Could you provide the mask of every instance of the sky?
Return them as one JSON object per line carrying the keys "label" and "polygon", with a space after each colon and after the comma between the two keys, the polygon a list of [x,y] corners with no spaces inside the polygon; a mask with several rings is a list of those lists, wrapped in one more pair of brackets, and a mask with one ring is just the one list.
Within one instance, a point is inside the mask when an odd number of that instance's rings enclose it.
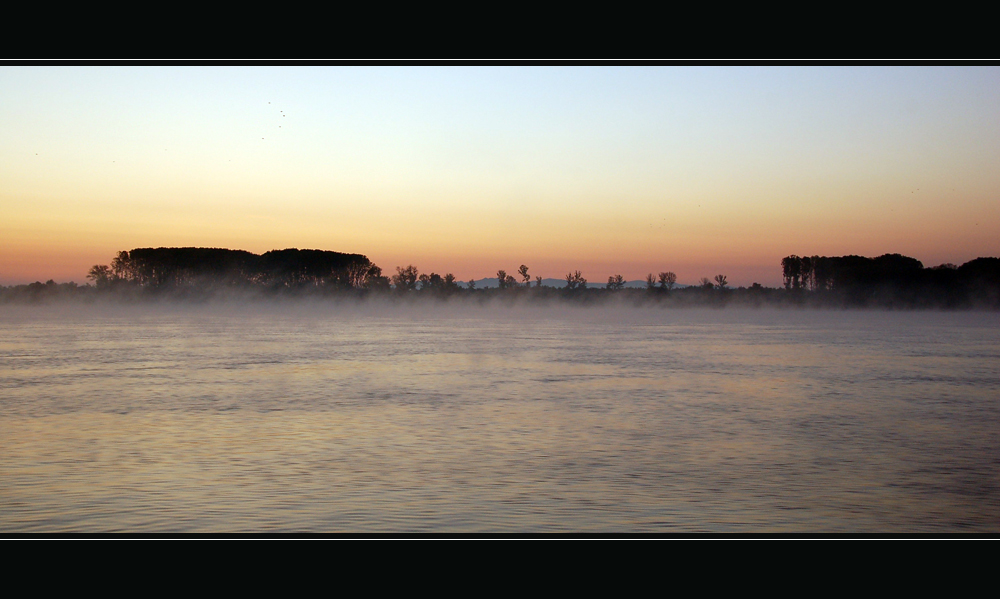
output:
{"label": "sky", "polygon": [[383,66],[10,66],[0,66],[0,285],[46,280],[83,282],[94,264],[108,264],[119,250],[168,246],[222,247],[257,252],[292,247],[363,253],[391,275],[399,265],[479,280],[527,264],[532,276],[560,278],[577,269],[594,284],[618,273],[630,280],[673,270],[685,285],[725,273],[731,285],[780,285],[783,256],[902,253],[931,266],[1000,255],[1000,68],[991,66],[801,66],[584,66]]}

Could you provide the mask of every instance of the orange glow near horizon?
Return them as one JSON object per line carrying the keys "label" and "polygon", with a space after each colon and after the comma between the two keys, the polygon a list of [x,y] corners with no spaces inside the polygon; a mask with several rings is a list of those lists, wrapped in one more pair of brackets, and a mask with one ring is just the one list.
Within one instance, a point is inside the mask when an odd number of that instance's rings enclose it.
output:
{"label": "orange glow near horizon", "polygon": [[[336,225],[337,217],[321,210],[306,214],[253,212],[227,217],[224,210],[170,209],[144,217],[122,210],[109,219],[104,212],[53,206],[35,213],[45,202],[33,202],[31,211],[9,214],[0,246],[0,282],[11,284],[51,279],[83,283],[92,264],[108,264],[118,250],[140,247],[183,246],[222,247],[259,252],[288,247],[312,248],[365,254],[390,275],[399,266],[414,264],[423,272],[452,272],[460,279],[493,277],[499,268],[513,273],[520,264],[527,264],[533,277],[561,278],[569,271],[581,270],[592,283],[599,284],[615,273],[629,280],[642,279],[647,272],[674,271],[685,284],[724,272],[735,285],[780,283],[780,259],[788,254],[827,255],[900,253],[921,259],[927,267],[948,261],[958,264],[979,256],[997,254],[988,250],[1000,236],[1000,209],[985,202],[965,202],[966,210],[945,211],[928,206],[897,219],[891,209],[856,217],[846,212],[812,229],[807,215],[748,214],[708,208],[701,214],[691,209],[664,210],[658,224],[652,215],[584,213],[562,217],[542,213],[521,223],[521,214],[478,212],[422,221],[414,211],[365,223],[364,214],[347,212],[347,222]],[[682,228],[672,229],[668,222],[684,223]],[[975,222],[971,231],[963,224],[968,220]]]}
{"label": "orange glow near horizon", "polygon": [[780,259],[786,255],[907,254],[930,266],[1000,255],[1000,171],[995,166],[1000,147],[1000,77],[998,68],[848,68],[396,69],[58,68],[0,67],[0,285],[52,280],[84,282],[90,266],[109,263],[117,251],[143,247],[196,246],[265,251],[293,246],[365,254],[389,275],[400,265],[477,280],[527,264],[533,277],[560,278],[577,269],[594,285],[617,273],[632,281],[669,269],[686,285],[722,273],[735,285],[780,285]]}

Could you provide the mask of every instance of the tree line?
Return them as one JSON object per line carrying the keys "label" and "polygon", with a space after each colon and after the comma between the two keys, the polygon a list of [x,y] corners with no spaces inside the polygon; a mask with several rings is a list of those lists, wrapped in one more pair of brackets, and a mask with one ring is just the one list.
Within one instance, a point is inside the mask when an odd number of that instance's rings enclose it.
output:
{"label": "tree line", "polygon": [[109,265],[95,265],[89,270],[88,277],[98,289],[126,285],[157,289],[204,285],[241,286],[255,286],[298,289],[316,287],[339,289],[357,289],[388,285],[388,279],[382,276],[381,269],[363,255],[320,250],[283,249],[270,251],[260,255],[246,251],[215,248],[162,248],[142,248],[119,252]]}
{"label": "tree line", "polygon": [[[116,290],[137,289],[158,292],[197,288],[254,287],[275,291],[288,290],[300,292],[314,290],[331,292],[352,290],[373,293],[412,294],[450,296],[458,293],[473,294],[508,292],[534,287],[536,294],[543,293],[542,276],[532,277],[529,267],[523,263],[516,271],[517,277],[501,269],[497,272],[498,290],[477,289],[475,280],[468,281],[463,287],[453,274],[420,273],[416,266],[397,267],[394,275],[384,276],[381,268],[362,255],[322,250],[294,249],[273,250],[260,255],[246,251],[215,248],[161,248],[121,250],[108,265],[93,265],[87,276],[97,290]],[[583,297],[596,291],[624,291],[626,282],[621,274],[610,276],[604,288],[591,288],[580,270],[568,272],[561,293]],[[646,276],[647,292],[665,294],[674,289],[678,278],[674,272],[666,271]],[[727,289],[726,277],[718,274],[713,285],[707,278],[703,279],[702,289]]]}
{"label": "tree line", "polygon": [[501,269],[497,272],[498,288],[477,289],[474,279],[462,285],[453,274],[421,273],[416,266],[396,267],[395,275],[387,276],[364,255],[295,248],[270,251],[259,255],[246,251],[215,248],[158,248],[119,251],[108,265],[93,265],[87,276],[94,285],[44,283],[0,288],[0,301],[42,301],[46,299],[90,297],[111,293],[120,297],[166,294],[172,297],[198,297],[210,295],[219,289],[253,289],[267,293],[310,293],[426,297],[523,298],[533,300],[562,299],[585,302],[601,301],[611,297],[627,298],[639,303],[653,302],[665,305],[714,305],[924,308],[956,308],[979,307],[1000,310],[1000,258],[978,258],[959,266],[944,264],[926,269],[920,261],[896,253],[870,258],[854,255],[837,257],[788,255],[780,261],[783,288],[768,288],[756,283],[748,287],[730,288],[727,276],[703,277],[697,285],[677,286],[677,275],[669,270],[645,275],[645,288],[627,288],[623,275],[611,275],[604,286],[591,286],[580,270],[569,271],[561,288],[542,286],[542,276],[532,277],[529,267],[523,264],[512,275]]}
{"label": "tree line", "polygon": [[815,302],[845,306],[930,307],[960,307],[972,305],[987,307],[1000,307],[1000,258],[980,257],[962,265],[946,264],[927,268],[917,259],[897,254],[887,254],[873,258],[854,255],[836,257],[791,255],[782,259],[781,264],[785,291],[811,298]]}

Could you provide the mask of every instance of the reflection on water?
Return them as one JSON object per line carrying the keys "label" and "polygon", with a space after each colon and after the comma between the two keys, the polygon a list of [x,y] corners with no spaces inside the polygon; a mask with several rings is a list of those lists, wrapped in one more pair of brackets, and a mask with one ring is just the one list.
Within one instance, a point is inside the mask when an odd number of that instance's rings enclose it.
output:
{"label": "reflection on water", "polygon": [[54,308],[2,308],[0,318],[0,532],[564,532],[790,531],[795,532],[999,531],[1000,527],[1000,316],[993,314],[641,310],[445,309],[417,316],[398,309],[161,308],[57,313]]}

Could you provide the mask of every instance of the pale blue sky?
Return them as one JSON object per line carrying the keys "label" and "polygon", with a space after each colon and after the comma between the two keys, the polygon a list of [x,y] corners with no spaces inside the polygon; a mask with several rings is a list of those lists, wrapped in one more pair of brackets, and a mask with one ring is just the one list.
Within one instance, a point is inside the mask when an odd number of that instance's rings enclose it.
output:
{"label": "pale blue sky", "polygon": [[994,240],[999,238],[1000,69],[992,67],[23,67],[0,66],[0,283],[55,276],[82,282],[87,267],[124,248],[165,245],[224,246],[260,251],[292,245],[364,253],[388,270],[403,263],[477,279],[528,262],[539,275],[556,277],[579,267],[597,281],[619,272],[630,278],[670,268],[686,282],[725,271],[736,285],[779,280],[777,261],[786,254],[907,253],[930,264],[999,254]]}

